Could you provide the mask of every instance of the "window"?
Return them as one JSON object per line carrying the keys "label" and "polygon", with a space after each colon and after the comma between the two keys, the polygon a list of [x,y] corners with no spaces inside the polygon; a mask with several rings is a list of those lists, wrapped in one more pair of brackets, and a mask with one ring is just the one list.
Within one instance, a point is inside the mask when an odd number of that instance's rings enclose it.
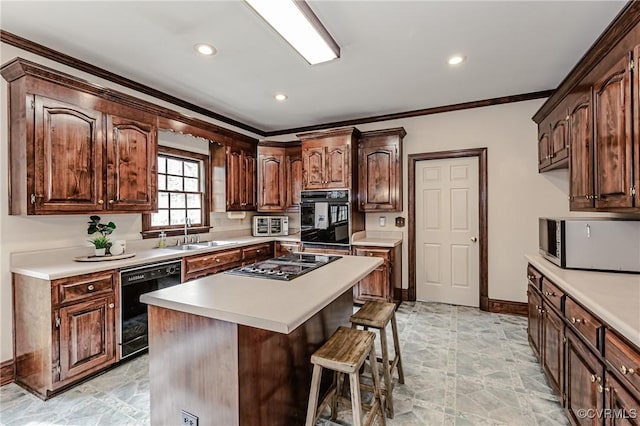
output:
{"label": "window", "polygon": [[[207,185],[208,156],[191,152],[160,146],[158,156],[157,174],[158,178],[158,212],[143,215],[143,235],[147,237],[155,237],[160,230],[180,230],[176,234],[183,231],[186,217],[189,219],[190,232],[208,232],[209,216]],[[169,231],[169,235],[175,233]]]}

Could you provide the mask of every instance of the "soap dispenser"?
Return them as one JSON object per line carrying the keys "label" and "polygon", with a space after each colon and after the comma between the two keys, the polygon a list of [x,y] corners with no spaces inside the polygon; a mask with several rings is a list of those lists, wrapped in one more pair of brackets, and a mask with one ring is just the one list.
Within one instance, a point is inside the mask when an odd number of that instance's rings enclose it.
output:
{"label": "soap dispenser", "polygon": [[163,231],[161,231],[159,235],[158,248],[165,248],[166,246],[166,233]]}

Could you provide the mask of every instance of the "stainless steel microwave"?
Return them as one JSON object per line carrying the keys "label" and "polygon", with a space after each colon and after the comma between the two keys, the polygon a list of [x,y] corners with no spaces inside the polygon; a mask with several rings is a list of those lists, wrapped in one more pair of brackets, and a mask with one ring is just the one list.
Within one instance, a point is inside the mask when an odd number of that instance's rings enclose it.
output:
{"label": "stainless steel microwave", "polygon": [[539,250],[541,255],[561,268],[624,272],[640,273],[640,221],[603,218],[539,218]]}
{"label": "stainless steel microwave", "polygon": [[289,235],[289,220],[288,216],[253,216],[253,236],[276,236]]}

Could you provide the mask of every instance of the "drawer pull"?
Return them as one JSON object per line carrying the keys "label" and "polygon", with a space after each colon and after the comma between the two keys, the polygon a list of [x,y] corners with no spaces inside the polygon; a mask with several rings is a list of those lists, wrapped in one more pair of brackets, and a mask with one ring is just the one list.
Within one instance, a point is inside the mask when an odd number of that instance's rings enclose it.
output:
{"label": "drawer pull", "polygon": [[627,368],[626,366],[622,365],[620,369],[620,370],[624,375],[629,374],[631,375],[635,373],[635,369],[631,368]]}
{"label": "drawer pull", "polygon": [[369,252],[368,255],[369,256],[371,257],[375,255],[371,252]]}
{"label": "drawer pull", "polygon": [[556,293],[555,292],[551,292],[547,291],[546,290],[545,295],[549,296],[556,297]]}
{"label": "drawer pull", "polygon": [[107,306],[112,309],[113,308],[115,307],[115,304],[113,303],[111,303]]}
{"label": "drawer pull", "polygon": [[258,249],[257,248],[256,253],[261,253],[261,251],[262,250]]}
{"label": "drawer pull", "polygon": [[590,378],[591,382],[594,383],[596,382],[596,377],[593,373]]}
{"label": "drawer pull", "polygon": [[221,260],[218,258],[216,258],[215,261],[216,263],[220,263]]}
{"label": "drawer pull", "polygon": [[605,392],[609,392],[609,388],[607,387],[603,387],[602,385],[598,385],[598,392],[601,393]]}
{"label": "drawer pull", "polygon": [[95,289],[94,285],[90,285],[87,287],[88,291],[93,291]]}
{"label": "drawer pull", "polygon": [[527,278],[530,280],[534,280],[536,278],[535,275],[527,275]]}
{"label": "drawer pull", "polygon": [[572,323],[575,324],[586,324],[586,320],[584,319],[583,319],[572,317],[571,320]]}

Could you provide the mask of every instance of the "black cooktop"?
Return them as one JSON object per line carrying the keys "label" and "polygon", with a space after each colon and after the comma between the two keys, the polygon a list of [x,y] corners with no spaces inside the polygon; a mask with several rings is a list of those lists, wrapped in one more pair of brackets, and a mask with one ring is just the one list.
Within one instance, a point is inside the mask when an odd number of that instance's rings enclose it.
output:
{"label": "black cooktop", "polygon": [[283,256],[235,268],[225,272],[230,274],[286,281],[292,280],[304,274],[327,264],[341,258],[341,256],[325,255],[302,253],[292,253]]}

